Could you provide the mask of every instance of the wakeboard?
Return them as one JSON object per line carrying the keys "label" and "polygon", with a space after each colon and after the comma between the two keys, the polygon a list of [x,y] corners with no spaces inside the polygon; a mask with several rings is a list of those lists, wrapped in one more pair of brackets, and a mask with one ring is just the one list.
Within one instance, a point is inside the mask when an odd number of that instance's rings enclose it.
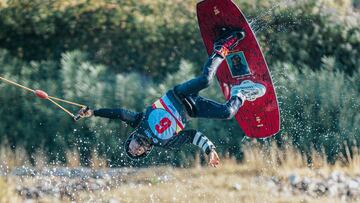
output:
{"label": "wakeboard", "polygon": [[245,38],[227,55],[226,59],[219,67],[216,75],[223,93],[226,99],[230,99],[230,91],[232,86],[240,83],[245,80],[250,80],[254,82],[263,84],[266,88],[266,92],[264,96],[253,101],[246,101],[237,113],[235,117],[240,126],[248,137],[255,138],[264,138],[269,137],[279,132],[280,126],[280,114],[276,94],[268,67],[256,38],[246,18],[237,6],[230,0],[205,0],[197,3],[197,16],[202,38],[209,55],[213,52],[213,42],[218,39],[221,34],[233,29],[243,29],[245,32]]}

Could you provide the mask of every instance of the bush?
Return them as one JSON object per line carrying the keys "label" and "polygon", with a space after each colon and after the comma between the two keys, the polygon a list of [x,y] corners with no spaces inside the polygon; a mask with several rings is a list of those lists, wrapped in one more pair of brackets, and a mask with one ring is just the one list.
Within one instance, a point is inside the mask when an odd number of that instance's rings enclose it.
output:
{"label": "bush", "polygon": [[313,147],[320,152],[324,149],[330,162],[334,161],[340,153],[344,152],[344,143],[351,146],[355,145],[359,146],[360,136],[359,138],[360,130],[359,126],[360,120],[360,105],[356,102],[360,100],[360,95],[358,91],[352,87],[354,84],[348,76],[342,72],[335,72],[327,70],[322,70],[313,72],[307,67],[302,67],[301,71],[289,64],[278,64],[277,67],[283,69],[283,74],[277,77],[278,87],[278,94],[280,95],[282,124],[282,135],[288,135],[293,141],[295,146],[299,148],[304,153],[310,153]]}
{"label": "bush", "polygon": [[261,18],[254,22],[254,26],[258,24],[262,25],[260,29],[262,29],[259,34],[260,39],[266,44],[262,49],[269,50],[266,55],[271,66],[279,62],[291,63],[300,69],[304,66],[308,66],[313,70],[319,70],[322,66],[322,59],[325,57],[333,57],[337,69],[351,75],[359,69],[358,64],[360,64],[360,23],[358,15],[349,9],[346,4],[342,6],[329,5],[331,1],[305,1],[308,3],[300,2],[289,5],[284,9],[279,7],[271,10],[271,18]]}
{"label": "bush", "polygon": [[143,73],[154,76],[163,75],[163,70],[175,72],[182,57],[194,60],[204,57],[205,53],[199,36],[194,9],[190,9],[189,2],[178,1],[177,4],[164,0],[154,2],[142,1],[118,1],[118,3],[99,3],[95,1],[89,1],[67,5],[54,1],[45,2],[40,0],[30,1],[16,1],[9,1],[7,7],[2,8],[0,14],[0,47],[7,49],[14,55],[25,60],[59,60],[62,53],[76,49],[88,53],[92,61],[98,62],[109,66],[116,72],[140,71]]}
{"label": "bush", "polygon": [[[118,1],[114,3],[100,3],[96,1],[69,3],[50,1],[45,2],[40,0],[30,1],[9,1],[7,6],[0,9],[0,47],[7,49],[13,55],[26,60],[52,60],[59,61],[62,53],[76,49],[87,53],[92,62],[104,64],[116,72],[122,72],[135,71],[161,79],[169,72],[175,72],[183,58],[199,66],[206,57],[205,50],[198,29],[194,1],[168,1],[164,0],[149,2],[144,0],[138,1]],[[360,62],[360,28],[357,14],[351,10],[349,0],[342,4],[335,1],[313,1],[285,2],[285,6],[273,2],[257,1],[238,1],[237,3],[249,19],[257,33],[258,37],[271,65],[277,62],[285,62],[294,64],[298,66],[306,65],[317,71],[321,66],[321,58],[326,57],[334,57],[336,62],[346,73],[353,74]]]}

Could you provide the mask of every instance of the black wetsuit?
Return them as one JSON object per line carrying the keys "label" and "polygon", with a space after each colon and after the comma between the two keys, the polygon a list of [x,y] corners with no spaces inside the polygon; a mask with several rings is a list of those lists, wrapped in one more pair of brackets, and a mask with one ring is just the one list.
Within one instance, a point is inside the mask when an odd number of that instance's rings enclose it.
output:
{"label": "black wetsuit", "polygon": [[148,107],[145,112],[140,113],[127,110],[122,108],[116,109],[101,109],[93,111],[95,116],[104,117],[112,119],[119,119],[125,122],[135,129],[137,132],[150,138],[155,146],[166,148],[177,148],[186,143],[191,143],[200,147],[207,154],[215,147],[211,141],[199,131],[191,129],[185,130],[185,126],[190,117],[220,119],[229,119],[233,117],[241,106],[242,102],[240,98],[235,96],[230,98],[225,104],[220,104],[211,100],[202,97],[198,95],[200,91],[208,87],[212,81],[220,64],[223,62],[224,58],[214,53],[208,60],[204,67],[202,75],[179,85],[175,86],[173,90],[168,91],[165,95]]}

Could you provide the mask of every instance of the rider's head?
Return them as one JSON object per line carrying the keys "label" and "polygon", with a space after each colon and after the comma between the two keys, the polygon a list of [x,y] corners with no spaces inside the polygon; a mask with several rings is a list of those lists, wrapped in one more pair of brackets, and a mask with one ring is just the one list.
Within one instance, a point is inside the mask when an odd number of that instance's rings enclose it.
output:
{"label": "rider's head", "polygon": [[129,136],[125,143],[125,150],[128,156],[132,159],[138,159],[145,158],[151,151],[153,147],[153,146],[150,140],[146,136],[142,135],[135,131]]}

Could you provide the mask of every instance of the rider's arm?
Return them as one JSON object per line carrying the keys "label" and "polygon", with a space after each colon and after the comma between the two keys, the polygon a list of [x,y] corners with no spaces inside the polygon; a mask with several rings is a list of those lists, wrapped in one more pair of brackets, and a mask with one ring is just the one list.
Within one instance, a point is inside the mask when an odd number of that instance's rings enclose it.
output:
{"label": "rider's arm", "polygon": [[208,154],[213,150],[216,148],[214,144],[204,135],[201,132],[197,131],[193,130],[195,131],[186,131],[183,133],[190,135],[190,136],[192,139],[190,140],[191,144],[195,145],[202,149],[202,151]]}
{"label": "rider's arm", "polygon": [[178,148],[184,144],[193,144],[199,147],[204,153],[208,154],[213,150],[215,149],[215,145],[204,135],[201,132],[191,129],[187,130],[182,130],[178,135],[174,137],[167,143],[165,147]]}
{"label": "rider's arm", "polygon": [[143,115],[142,113],[134,112],[124,109],[120,108],[116,109],[108,109],[104,108],[102,109],[94,110],[94,116],[107,118],[112,119],[119,119],[125,122],[131,126],[132,127],[136,127],[139,123],[140,122]]}
{"label": "rider's arm", "polygon": [[216,151],[215,152],[215,147],[213,143],[204,135],[202,133],[195,130],[184,130],[180,132],[179,133],[179,134],[175,136],[170,140],[168,141],[164,147],[169,148],[178,148],[184,144],[186,143],[190,144],[190,143],[195,145],[202,149],[202,151],[208,155],[209,155],[209,165],[214,167],[218,167],[216,166],[219,165],[220,161],[219,157]]}

